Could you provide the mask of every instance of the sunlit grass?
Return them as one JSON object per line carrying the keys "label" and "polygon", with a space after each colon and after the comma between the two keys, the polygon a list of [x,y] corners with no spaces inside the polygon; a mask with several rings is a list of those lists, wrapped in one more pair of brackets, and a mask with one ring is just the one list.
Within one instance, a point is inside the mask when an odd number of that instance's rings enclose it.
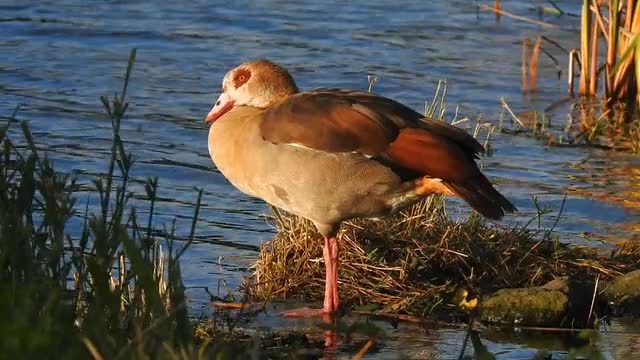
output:
{"label": "sunlit grass", "polygon": [[[184,359],[294,358],[298,352],[320,351],[323,345],[299,332],[248,331],[238,326],[252,316],[216,312],[206,320],[190,315],[179,260],[194,239],[202,196],[201,189],[194,193],[194,212],[186,242],[175,242],[175,220],[161,231],[154,228],[154,211],[162,180],[147,178],[145,189],[149,209],[147,218],[138,217],[138,209],[128,203],[133,194],[129,189],[131,171],[135,164],[135,157],[127,151],[120,132],[120,126],[128,108],[125,98],[136,54],[134,49],[130,56],[121,93],[101,100],[113,129],[109,157],[105,159],[106,172],[95,178],[90,189],[97,198],[98,207],[94,212],[89,209],[90,199],[76,197],[77,183],[73,176],[57,172],[45,153],[39,151],[26,122],[18,122],[15,110],[6,125],[0,126],[0,287],[0,357],[5,358]],[[70,225],[72,219],[82,219],[81,227]]]}
{"label": "sunlit grass", "polygon": [[[475,215],[463,220],[456,221],[449,219],[442,198],[432,197],[426,201],[383,221],[359,220],[345,223],[340,234],[340,261],[339,276],[341,296],[345,303],[355,307],[364,306],[394,313],[406,313],[419,316],[448,318],[457,312],[457,305],[452,301],[459,288],[472,289],[475,293],[488,294],[503,288],[539,286],[559,276],[590,279],[599,274],[605,279],[610,279],[633,269],[640,259],[640,253],[630,254],[622,249],[609,255],[602,254],[594,249],[563,244],[550,231],[530,229],[526,226],[499,227],[488,224]],[[321,301],[324,287],[324,266],[321,260],[323,242],[311,223],[305,220],[276,210],[274,221],[278,232],[275,238],[262,248],[251,280],[247,285],[254,299],[269,300],[280,298],[298,297],[307,301]]]}
{"label": "sunlit grass", "polygon": [[[0,257],[0,348],[4,358],[87,358],[130,358],[165,357],[168,348],[181,353],[194,351],[193,330],[187,312],[179,260],[184,248],[178,249],[172,240],[173,228],[165,238],[154,237],[154,232],[139,225],[136,209],[128,205],[131,194],[128,188],[134,158],[126,149],[119,132],[121,122],[127,110],[125,95],[135,56],[135,49],[130,56],[122,92],[112,98],[103,97],[102,101],[112,124],[113,138],[107,172],[92,182],[100,201],[98,214],[79,204],[73,192],[76,186],[75,177],[57,173],[47,155],[38,151],[26,122],[20,123],[20,133],[9,128],[17,126],[16,113],[0,130]],[[158,185],[157,179],[149,179],[146,187],[151,209],[155,201]],[[84,221],[81,228],[69,228],[70,219],[81,217]],[[194,210],[193,226],[196,222],[201,197],[200,191]],[[153,209],[146,223],[152,225]]]}

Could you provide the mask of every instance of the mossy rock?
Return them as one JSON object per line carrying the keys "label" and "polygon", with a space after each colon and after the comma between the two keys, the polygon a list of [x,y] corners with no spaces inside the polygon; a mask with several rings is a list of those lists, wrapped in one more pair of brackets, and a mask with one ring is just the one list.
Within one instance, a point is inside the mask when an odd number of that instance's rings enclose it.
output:
{"label": "mossy rock", "polygon": [[554,280],[543,286],[527,288],[505,289],[499,290],[481,303],[480,312],[481,320],[487,322],[523,326],[557,326],[580,327],[588,326],[590,320],[588,316],[593,286],[591,283],[562,277]]}
{"label": "mossy rock", "polygon": [[601,295],[613,308],[616,314],[625,314],[640,315],[640,270],[636,270],[616,278],[609,282],[607,286],[603,291]]}
{"label": "mossy rock", "polygon": [[561,323],[568,313],[569,303],[567,295],[561,291],[539,287],[533,288],[503,289],[498,291],[481,303],[480,314],[481,320],[486,322],[525,326],[556,326]]}

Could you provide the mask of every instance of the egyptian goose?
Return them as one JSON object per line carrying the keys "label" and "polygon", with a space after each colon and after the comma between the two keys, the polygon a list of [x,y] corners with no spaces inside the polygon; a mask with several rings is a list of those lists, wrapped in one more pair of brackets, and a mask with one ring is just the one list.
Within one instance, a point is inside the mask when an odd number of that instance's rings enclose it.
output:
{"label": "egyptian goose", "polygon": [[484,149],[475,139],[463,130],[442,121],[428,118],[393,100],[365,92],[340,89],[320,89],[300,93],[290,73],[266,59],[243,63],[225,74],[221,94],[204,121],[211,124],[208,137],[208,145],[211,158],[219,170],[233,185],[246,194],[260,198],[277,207],[312,221],[324,239],[324,255],[326,279],[323,309],[292,312],[287,314],[304,316],[335,313],[339,304],[337,279],[338,263],[337,232],[342,221],[354,218],[376,218],[390,215],[432,194],[438,193],[459,197],[487,218],[496,220],[517,209],[497,191],[479,169],[474,160]]}

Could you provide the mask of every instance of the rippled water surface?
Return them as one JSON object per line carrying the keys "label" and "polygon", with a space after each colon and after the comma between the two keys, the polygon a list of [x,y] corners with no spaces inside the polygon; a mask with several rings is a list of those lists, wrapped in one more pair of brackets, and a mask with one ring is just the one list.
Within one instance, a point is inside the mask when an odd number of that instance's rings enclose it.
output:
{"label": "rippled water surface", "polygon": [[[562,63],[559,68],[546,58],[540,60],[539,90],[533,95],[520,94],[520,41],[542,33],[568,48],[578,47],[577,16],[544,16],[554,27],[544,27],[502,17],[498,23],[494,15],[478,9],[473,1],[398,2],[376,1],[263,1],[192,2],[134,1],[85,2],[79,0],[30,2],[0,0],[0,115],[6,118],[19,105],[18,119],[29,120],[38,144],[50,154],[59,170],[77,173],[86,184],[92,176],[105,171],[111,136],[110,122],[103,114],[99,97],[120,90],[129,49],[136,46],[138,54],[128,93],[130,108],[123,125],[123,139],[138,161],[134,169],[136,194],[142,195],[144,178],[158,175],[160,182],[157,225],[168,223],[178,217],[178,234],[187,234],[196,198],[195,187],[204,189],[203,206],[197,231],[197,241],[182,259],[187,285],[235,288],[255,258],[259,244],[270,239],[273,230],[261,216],[269,212],[265,205],[234,190],[210,162],[206,142],[207,130],[201,122],[218,93],[223,73],[242,61],[265,57],[287,66],[303,89],[327,86],[367,89],[367,73],[378,77],[374,90],[420,110],[432,96],[438,80],[447,79],[450,113],[459,105],[459,115],[496,123],[500,109],[499,98],[503,98],[517,111],[542,109],[566,95],[566,73],[558,80],[557,71],[565,68],[566,54],[550,45],[547,50]],[[542,205],[558,210],[567,193],[568,197],[557,229],[564,241],[603,247],[620,239],[638,238],[640,211],[640,160],[631,155],[583,147],[547,148],[531,138],[499,135],[493,137],[492,154],[485,159],[485,170],[522,212],[506,223],[524,223],[536,213],[531,197],[537,197]],[[464,332],[454,329],[439,329],[422,336],[401,327],[380,354],[396,352],[396,346],[424,351],[428,356],[457,357]],[[526,336],[506,338],[483,333],[481,338],[491,352],[502,358],[530,358],[540,348],[555,350],[562,358],[569,346],[559,341],[546,346],[527,342]],[[535,6],[549,4],[541,1],[509,1],[506,5],[510,11],[536,19]],[[616,354],[615,346],[605,344],[637,342],[633,337],[605,337],[602,343],[605,354]],[[559,107],[550,114],[552,128],[562,129],[567,118],[567,107]],[[579,14],[579,2],[557,1],[562,9]],[[195,307],[206,307],[204,293],[192,289]],[[78,197],[95,199],[97,195],[84,192]]]}

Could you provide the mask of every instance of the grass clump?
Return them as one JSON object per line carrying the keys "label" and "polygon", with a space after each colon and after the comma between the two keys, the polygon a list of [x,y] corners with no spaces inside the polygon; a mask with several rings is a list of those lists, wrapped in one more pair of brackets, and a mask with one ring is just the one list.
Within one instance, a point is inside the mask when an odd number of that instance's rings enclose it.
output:
{"label": "grass clump", "polygon": [[[140,227],[135,208],[129,206],[128,201],[132,195],[128,189],[130,171],[134,162],[133,156],[125,150],[119,131],[127,106],[124,97],[136,50],[131,53],[121,96],[101,98],[113,126],[113,139],[107,172],[92,182],[99,197],[98,212],[89,211],[88,201],[85,210],[77,210],[74,192],[79,187],[74,177],[56,172],[51,161],[38,151],[26,123],[21,123],[20,133],[10,128],[16,121],[14,113],[7,125],[0,127],[0,268],[0,351],[6,358],[131,358],[162,357],[174,353],[188,353],[197,348],[185,302],[184,287],[178,260],[185,248],[176,250],[172,241],[173,229],[165,237],[157,237],[151,227],[158,179],[149,179],[146,187],[151,209],[147,221],[149,228]],[[68,226],[73,218],[82,220],[82,226]],[[194,225],[197,218],[200,196],[193,220]]]}
{"label": "grass clump", "polygon": [[[425,201],[384,220],[355,220],[344,223],[339,239],[340,249],[339,282],[342,302],[356,306],[374,305],[384,311],[422,316],[448,316],[455,307],[451,302],[458,289],[465,288],[481,294],[488,294],[503,288],[525,287],[542,285],[559,276],[572,276],[582,278],[593,278],[599,274],[602,280],[616,276],[638,267],[640,263],[640,253],[627,246],[605,256],[592,249],[566,245],[551,237],[550,231],[530,230],[525,226],[506,228],[489,225],[474,214],[461,221],[453,221],[447,216],[442,196],[432,196]],[[322,262],[322,240],[311,223],[295,216],[276,211],[274,221],[277,233],[271,242],[263,246],[248,286],[250,295],[256,299],[284,298],[294,296],[310,301],[322,300],[324,285],[324,266]]]}
{"label": "grass clump", "polygon": [[[541,38],[563,50],[569,57],[567,73],[569,92],[573,98],[575,77],[578,76],[578,91],[579,99],[574,103],[570,116],[572,136],[560,138],[560,143],[578,144],[582,143],[640,153],[640,93],[638,87],[640,83],[640,69],[638,57],[640,53],[640,7],[637,0],[583,0],[580,17],[580,45],[578,49],[566,50],[554,41],[543,36],[539,37],[530,60],[532,90],[535,85],[536,70]],[[537,118],[528,128],[534,135],[546,139],[548,143],[556,143],[555,138],[545,133],[544,129],[537,133]],[[526,90],[526,80],[523,51],[523,90]],[[553,103],[550,107],[558,105]]]}

